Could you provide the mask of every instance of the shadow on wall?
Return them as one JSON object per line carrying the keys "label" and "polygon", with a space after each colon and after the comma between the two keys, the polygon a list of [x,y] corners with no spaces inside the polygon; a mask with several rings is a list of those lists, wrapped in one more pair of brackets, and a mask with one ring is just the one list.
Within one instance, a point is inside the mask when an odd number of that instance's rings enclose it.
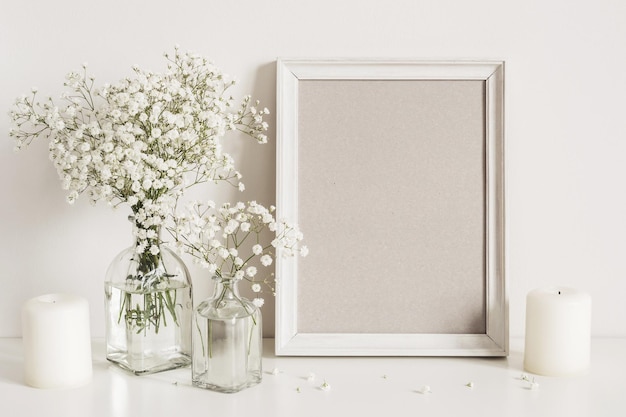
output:
{"label": "shadow on wall", "polygon": [[[235,96],[234,102],[237,106],[243,98],[243,94],[249,94],[253,100],[259,100],[259,109],[268,108],[270,113],[265,119],[269,125],[267,133],[268,140],[267,144],[259,144],[253,139],[242,133],[229,132],[224,139],[224,151],[233,156],[236,168],[243,176],[241,181],[245,184],[245,189],[242,193],[235,188],[224,184],[216,185],[211,183],[191,190],[187,197],[192,196],[200,200],[212,199],[218,203],[229,202],[233,204],[239,201],[256,201],[266,207],[276,204],[276,128],[276,62],[269,62],[258,67],[254,81],[250,83],[252,89]],[[265,302],[261,309],[263,321],[263,337],[274,337],[275,304],[274,297],[270,289],[264,286],[262,294],[256,294],[252,292],[249,285],[239,285],[241,295],[251,300],[261,296]],[[195,305],[212,294],[213,284],[206,271],[195,265],[189,256],[183,257],[192,275]],[[257,267],[259,273],[258,278],[264,278],[274,273],[274,265],[265,268],[257,262],[250,264]],[[271,232],[266,231],[260,236],[266,243],[274,239]]]}
{"label": "shadow on wall", "polygon": [[[244,141],[238,142],[242,148],[237,163],[243,175],[243,180],[247,190],[239,198],[247,200],[255,200],[267,207],[276,204],[276,81],[276,62],[269,62],[260,66],[257,70],[251,93],[252,98],[260,100],[260,108],[266,107],[271,111],[267,120],[269,127],[267,133],[269,143],[262,145],[254,144]],[[267,290],[263,295],[265,303],[261,309],[263,317],[263,337],[274,337],[275,303],[274,296]],[[242,286],[242,295],[250,299],[254,298],[254,295],[247,286]],[[274,274],[274,266],[267,268],[258,265],[259,271]],[[265,235],[265,239],[270,241],[273,237]]]}

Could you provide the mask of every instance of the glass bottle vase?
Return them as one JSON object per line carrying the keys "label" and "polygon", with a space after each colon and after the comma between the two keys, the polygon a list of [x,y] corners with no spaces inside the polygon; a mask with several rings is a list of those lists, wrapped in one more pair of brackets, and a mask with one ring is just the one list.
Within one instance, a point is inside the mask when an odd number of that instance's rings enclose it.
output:
{"label": "glass bottle vase", "polygon": [[238,280],[230,276],[214,276],[215,286],[213,297],[201,302],[194,311],[192,362],[192,382],[194,386],[226,393],[236,392],[260,383],[262,379],[262,319],[260,310],[251,302],[238,294]]}
{"label": "glass bottle vase", "polygon": [[183,261],[171,250],[160,243],[160,239],[155,239],[155,243],[159,249],[157,255],[150,251],[137,252],[135,244],[117,255],[108,268],[105,283],[106,355],[108,360],[126,370],[138,375],[158,372],[188,366],[191,362],[192,289],[189,273]]}

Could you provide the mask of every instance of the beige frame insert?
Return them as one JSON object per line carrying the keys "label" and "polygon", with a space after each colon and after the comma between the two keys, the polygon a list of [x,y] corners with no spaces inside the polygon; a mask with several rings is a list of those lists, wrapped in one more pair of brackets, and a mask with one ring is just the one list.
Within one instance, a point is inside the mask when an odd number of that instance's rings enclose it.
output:
{"label": "beige frame insert", "polygon": [[277,64],[277,215],[300,223],[311,252],[305,259],[279,258],[276,263],[276,355],[341,356],[504,356],[508,354],[508,311],[505,281],[504,236],[504,62],[449,62],[280,59]]}

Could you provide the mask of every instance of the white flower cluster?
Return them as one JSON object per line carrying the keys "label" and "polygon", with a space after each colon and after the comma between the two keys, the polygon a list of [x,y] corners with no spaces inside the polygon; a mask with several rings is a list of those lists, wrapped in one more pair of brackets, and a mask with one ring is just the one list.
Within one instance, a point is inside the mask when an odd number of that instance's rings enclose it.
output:
{"label": "white flower cluster", "polygon": [[[285,221],[276,221],[273,215],[274,207],[267,208],[253,201],[246,204],[240,201],[234,205],[227,203],[217,207],[213,200],[203,204],[195,201],[189,205],[187,211],[174,216],[175,226],[168,228],[181,252],[190,254],[196,262],[213,274],[219,276],[230,275],[237,279],[245,279],[252,283],[253,292],[258,293],[262,291],[260,282],[272,288],[272,282],[266,278],[262,280],[257,279],[257,269],[252,263],[257,259],[263,267],[269,267],[277,255],[289,257],[299,254],[305,257],[308,253],[307,247],[300,244],[304,236],[297,226]],[[274,233],[275,237],[270,243],[262,244],[261,235],[265,229]],[[262,298],[257,298],[254,302],[262,305]]]}
{"label": "white flower cluster", "polygon": [[267,109],[257,109],[258,102],[252,103],[250,97],[245,97],[240,106],[233,106],[233,99],[225,93],[235,82],[225,80],[219,69],[202,57],[191,53],[179,53],[177,48],[173,57],[166,54],[168,69],[163,75],[133,67],[134,76],[98,89],[94,88],[94,77],[88,77],[85,64],[82,73],[69,72],[65,86],[70,90],[62,96],[63,105],[56,105],[52,99],[39,103],[34,89],[32,96],[19,98],[10,114],[14,126],[9,133],[16,141],[16,149],[21,149],[37,137],[44,136],[49,138],[50,157],[58,171],[64,189],[68,191],[67,201],[72,203],[85,191],[93,202],[103,200],[114,206],[127,202],[133,211],[139,243],[138,254],[149,249],[155,256],[160,242],[145,236],[160,226],[184,190],[192,185],[208,181],[226,181],[244,190],[232,158],[222,151],[221,139],[229,131],[238,130],[265,144],[268,125],[262,118],[269,113]]}

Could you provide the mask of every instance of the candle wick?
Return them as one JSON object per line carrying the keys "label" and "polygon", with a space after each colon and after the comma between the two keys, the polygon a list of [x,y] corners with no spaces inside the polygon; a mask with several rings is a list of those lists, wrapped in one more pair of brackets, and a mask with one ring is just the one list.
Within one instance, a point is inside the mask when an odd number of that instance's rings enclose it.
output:
{"label": "candle wick", "polygon": [[558,295],[562,294],[561,293],[561,291],[558,291]]}

